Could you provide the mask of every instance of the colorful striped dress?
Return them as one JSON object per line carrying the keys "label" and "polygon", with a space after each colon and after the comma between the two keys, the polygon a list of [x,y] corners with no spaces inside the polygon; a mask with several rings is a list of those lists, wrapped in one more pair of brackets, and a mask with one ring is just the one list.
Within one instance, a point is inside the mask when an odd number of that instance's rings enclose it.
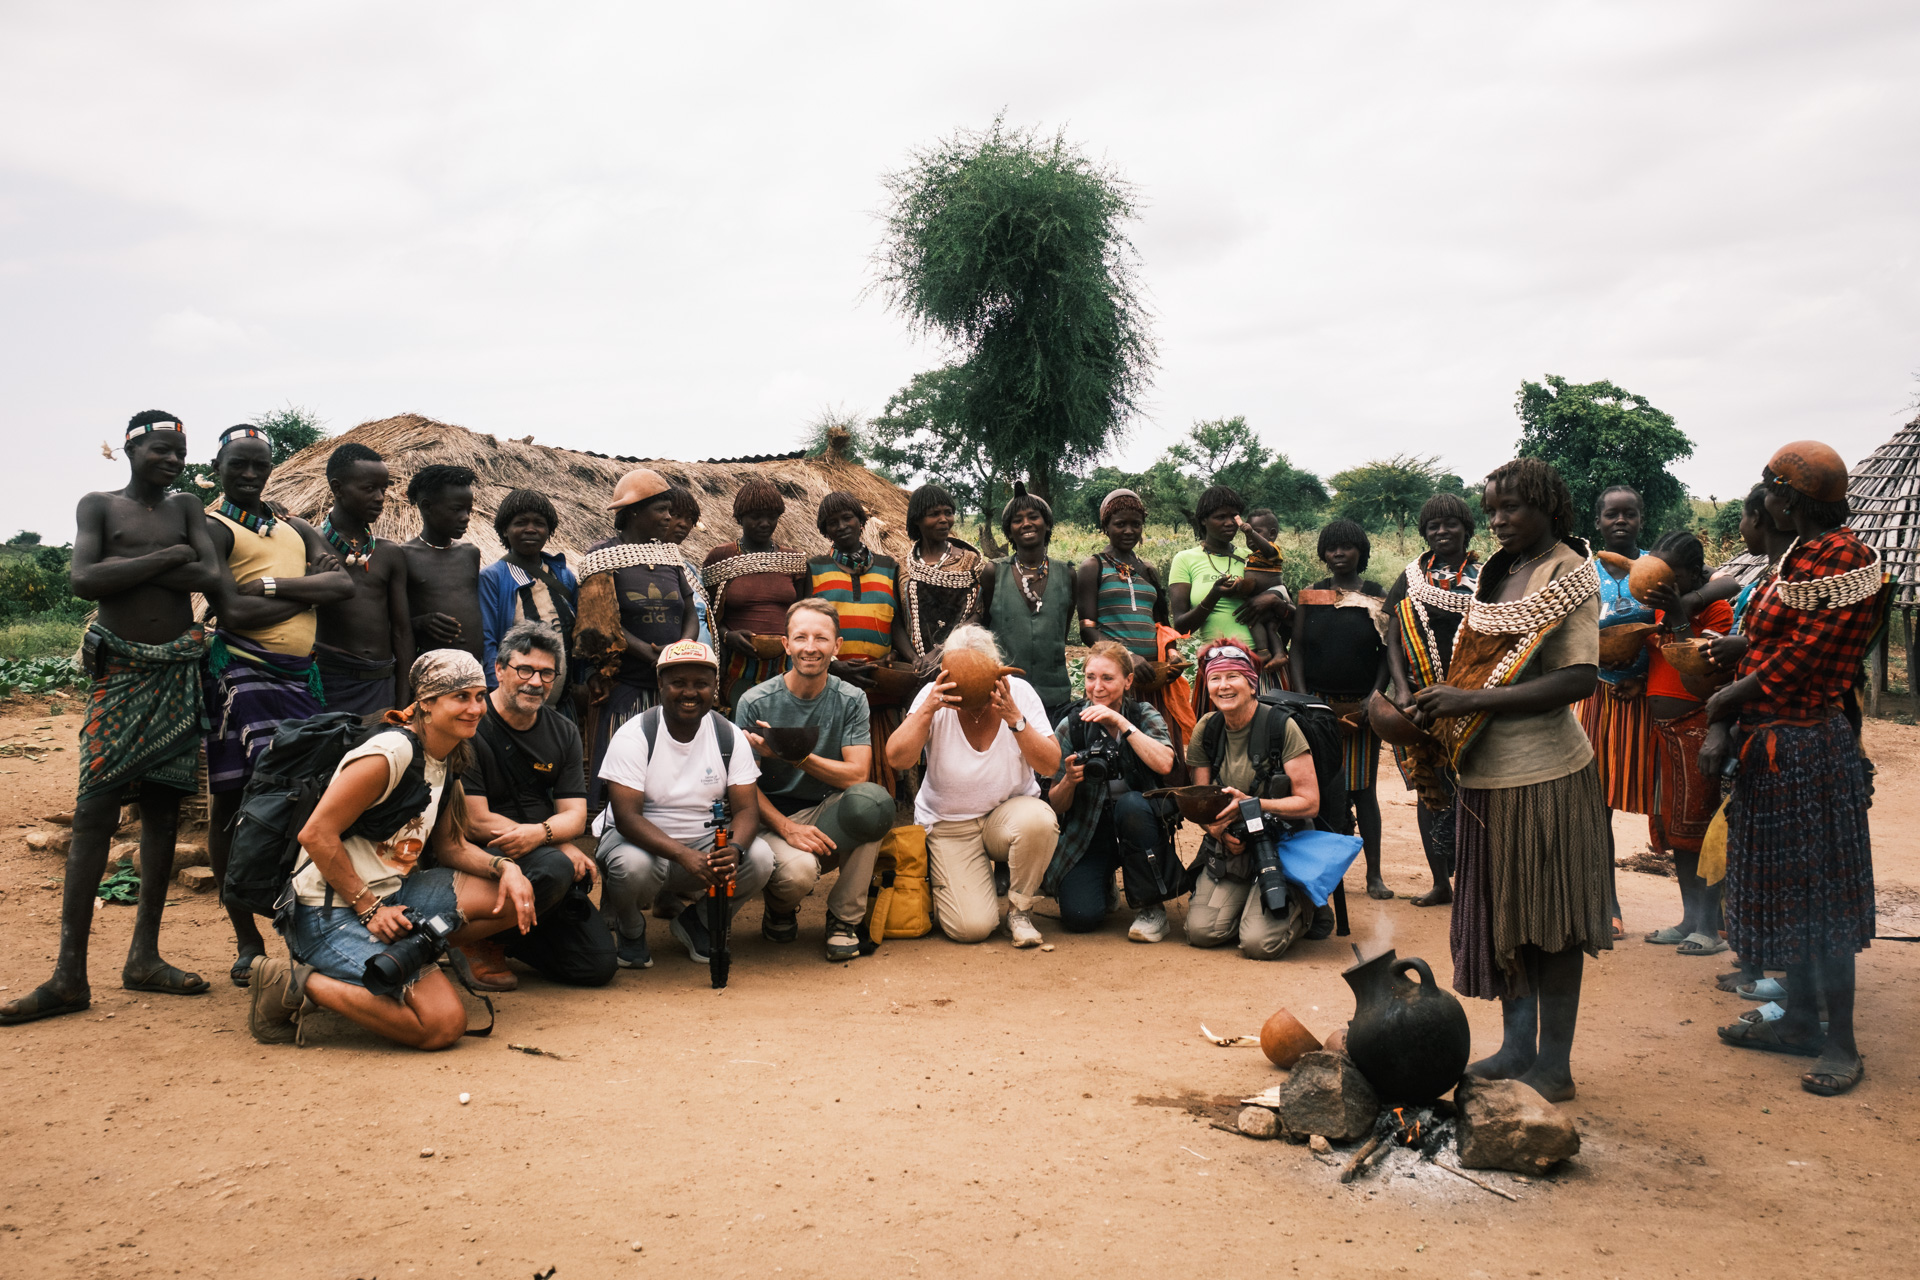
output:
{"label": "colorful striped dress", "polygon": [[1158,650],[1153,610],[1160,588],[1138,569],[1103,553],[1097,557],[1100,573],[1097,593],[1095,626],[1100,635],[1120,643],[1132,653],[1150,661],[1158,659]]}
{"label": "colorful striped dress", "polygon": [[890,557],[869,552],[857,559],[864,562],[850,566],[841,553],[812,557],[807,563],[812,595],[833,603],[840,617],[842,659],[887,662],[892,652],[892,627],[897,605],[897,563]]}
{"label": "colorful striped dress", "polygon": [[[1592,743],[1598,762],[1604,802],[1610,810],[1648,815],[1654,808],[1655,755],[1644,693],[1624,696],[1616,691],[1619,680],[1644,675],[1648,662],[1643,649],[1632,667],[1618,670],[1600,669],[1600,687],[1578,707],[1578,716]],[[1633,597],[1626,579],[1616,579],[1604,565],[1599,565],[1601,627],[1654,621],[1654,612]]]}

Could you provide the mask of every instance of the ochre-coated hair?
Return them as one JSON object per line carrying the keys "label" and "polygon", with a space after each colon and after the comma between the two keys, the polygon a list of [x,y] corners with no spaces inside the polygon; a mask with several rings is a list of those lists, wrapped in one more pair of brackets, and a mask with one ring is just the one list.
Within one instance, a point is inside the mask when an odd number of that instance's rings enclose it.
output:
{"label": "ochre-coated hair", "polygon": [[829,519],[846,512],[852,512],[863,526],[868,522],[869,516],[863,504],[851,494],[844,491],[832,491],[822,497],[816,515],[816,527],[824,536]]}
{"label": "ochre-coated hair", "polygon": [[737,490],[733,502],[733,515],[736,522],[750,515],[771,515],[777,518],[784,514],[786,508],[784,498],[777,487],[764,477],[756,476],[749,479]]}

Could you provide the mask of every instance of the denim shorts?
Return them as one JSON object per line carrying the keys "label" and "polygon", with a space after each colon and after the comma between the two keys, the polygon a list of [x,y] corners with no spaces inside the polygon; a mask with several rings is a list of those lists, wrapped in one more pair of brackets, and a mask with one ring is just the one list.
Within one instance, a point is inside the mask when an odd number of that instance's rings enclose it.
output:
{"label": "denim shorts", "polygon": [[[325,907],[297,904],[287,939],[289,950],[299,961],[313,966],[320,974],[363,987],[366,961],[389,945],[375,938],[346,906]],[[414,872],[402,880],[400,888],[385,899],[386,905],[407,906],[423,917],[443,913],[459,921],[453,869],[438,867]]]}

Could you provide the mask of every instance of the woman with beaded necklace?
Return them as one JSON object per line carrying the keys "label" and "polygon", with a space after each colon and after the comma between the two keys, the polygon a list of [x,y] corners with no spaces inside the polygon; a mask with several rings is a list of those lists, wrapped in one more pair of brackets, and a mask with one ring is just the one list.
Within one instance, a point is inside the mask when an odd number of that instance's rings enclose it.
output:
{"label": "woman with beaded necklace", "polygon": [[1055,519],[1049,504],[1016,481],[1014,494],[1002,510],[1000,525],[1013,553],[986,566],[982,576],[982,612],[1008,663],[1020,669],[1045,706],[1049,724],[1057,723],[1073,699],[1065,649],[1075,621],[1073,566],[1048,554]]}
{"label": "woman with beaded necklace", "polygon": [[953,497],[942,485],[925,484],[914,490],[909,499],[905,531],[913,544],[902,575],[901,603],[910,657],[926,671],[937,669],[940,649],[954,627],[980,620],[980,580],[986,563],[975,548],[952,535],[957,512]]}
{"label": "woman with beaded necklace", "polygon": [[734,494],[733,511],[741,532],[739,540],[717,546],[707,555],[702,572],[710,598],[710,627],[728,656],[719,691],[720,709],[729,714],[737,697],[751,687],[783,673],[787,665],[784,652],[762,658],[756,648],[755,639],[785,637],[788,607],[798,600],[808,585],[806,556],[793,549],[776,545],[774,538],[786,504],[776,485],[761,477],[753,477]]}

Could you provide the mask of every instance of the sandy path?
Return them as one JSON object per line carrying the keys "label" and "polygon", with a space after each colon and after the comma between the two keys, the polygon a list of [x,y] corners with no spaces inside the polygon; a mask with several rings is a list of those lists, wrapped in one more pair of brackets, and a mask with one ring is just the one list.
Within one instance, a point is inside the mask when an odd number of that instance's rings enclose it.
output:
{"label": "sandy path", "polygon": [[[1123,919],[1096,936],[1049,935],[1051,954],[921,939],[840,968],[819,960],[820,896],[810,900],[797,946],[764,944],[749,906],[730,989],[716,994],[656,925],[656,967],[587,993],[530,981],[500,1000],[500,1032],[436,1056],[391,1050],[328,1018],[309,1049],[261,1048],[244,1031],[244,995],[224,983],[230,943],[212,899],[180,891],[163,938],[170,958],[221,980],[210,997],[136,997],[115,983],[132,911],[100,908],[90,1013],[0,1032],[0,1276],[489,1276],[811,1276],[1035,1273],[1524,1276],[1800,1275],[1818,1258],[1858,1275],[1908,1275],[1916,1196],[1916,946],[1881,942],[1861,959],[1862,1043],[1872,1074],[1851,1097],[1822,1101],[1797,1088],[1797,1061],[1719,1047],[1710,1028],[1747,1006],[1710,986],[1719,964],[1631,941],[1591,966],[1576,1061],[1584,1152],[1551,1182],[1499,1181],[1522,1198],[1511,1204],[1433,1170],[1343,1186],[1301,1146],[1248,1141],[1208,1127],[1226,1102],[1279,1080],[1255,1050],[1214,1049],[1197,1031],[1250,1032],[1282,1004],[1324,1035],[1351,1014],[1345,941],[1304,944],[1279,964],[1125,939]],[[43,978],[57,933],[56,858],[27,852],[17,823],[68,807],[74,719],[0,719],[0,740],[66,743],[42,764],[1,756],[0,982],[16,994]],[[1875,724],[1869,739],[1882,768],[1874,821],[1882,882],[1920,889],[1920,729]],[[1445,912],[1357,900],[1355,938],[1390,932],[1401,954],[1445,960]],[[1387,776],[1388,882],[1416,893],[1425,883],[1409,804]],[[1633,936],[1678,914],[1671,881],[1623,872],[1621,889]],[[1468,1002],[1480,1052],[1498,1039],[1495,1008]],[[511,1052],[509,1041],[560,1052],[560,1059]]]}

